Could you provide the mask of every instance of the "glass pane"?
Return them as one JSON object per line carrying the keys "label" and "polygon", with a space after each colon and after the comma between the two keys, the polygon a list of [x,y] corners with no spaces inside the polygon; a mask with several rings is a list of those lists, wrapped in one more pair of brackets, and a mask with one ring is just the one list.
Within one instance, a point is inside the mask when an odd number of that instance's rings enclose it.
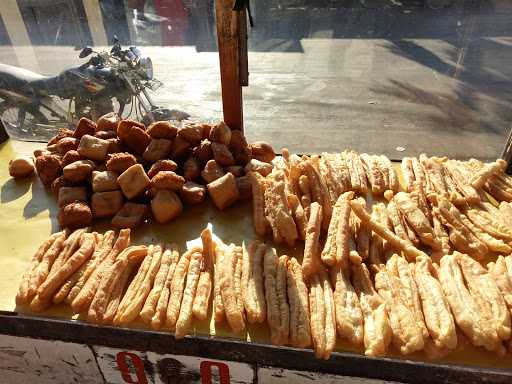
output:
{"label": "glass pane", "polygon": [[[213,2],[172,0],[3,0],[0,9],[0,113],[10,135],[19,138],[42,141],[53,135],[57,127],[66,127],[82,116],[95,118],[109,111],[122,111],[124,116],[139,119],[150,116],[149,111],[156,117],[179,119],[189,114],[195,119],[217,119],[221,117],[220,76],[216,43],[214,9]],[[118,39],[120,47],[114,46],[114,38]],[[81,51],[89,45],[92,50]]]}
{"label": "glass pane", "polygon": [[250,87],[244,91],[247,134],[251,140],[264,139],[271,141],[277,147],[286,146],[294,152],[338,151],[349,147],[362,152],[384,153],[395,159],[423,152],[460,158],[473,157],[484,159],[496,158],[501,152],[512,116],[510,89],[512,50],[512,2],[493,0],[484,1],[438,0],[413,1],[377,0],[327,1],[253,0],[254,27],[250,32],[249,57]]}

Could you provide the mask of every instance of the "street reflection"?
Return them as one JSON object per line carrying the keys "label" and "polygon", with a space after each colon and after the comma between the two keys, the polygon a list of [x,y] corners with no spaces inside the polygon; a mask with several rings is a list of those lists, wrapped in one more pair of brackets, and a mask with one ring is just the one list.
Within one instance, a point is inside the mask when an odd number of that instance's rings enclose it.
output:
{"label": "street reflection", "polygon": [[[512,121],[512,99],[508,91],[511,81],[512,3],[508,0],[251,0],[250,6],[255,26],[249,30],[249,87],[244,89],[245,126],[250,140],[271,140],[276,147],[287,146],[293,151],[330,151],[351,147],[362,152],[383,152],[393,159],[420,152],[457,157],[496,158]],[[85,46],[108,47],[116,35],[123,46],[135,45],[153,60],[155,77],[162,81],[163,86],[151,95],[157,104],[186,111],[196,118],[216,119],[222,117],[218,56],[216,49],[214,0],[2,0],[0,27],[0,63],[22,67],[46,75],[55,75],[66,69],[84,63],[78,56],[78,50]],[[406,152],[396,153],[396,147],[404,147]]]}

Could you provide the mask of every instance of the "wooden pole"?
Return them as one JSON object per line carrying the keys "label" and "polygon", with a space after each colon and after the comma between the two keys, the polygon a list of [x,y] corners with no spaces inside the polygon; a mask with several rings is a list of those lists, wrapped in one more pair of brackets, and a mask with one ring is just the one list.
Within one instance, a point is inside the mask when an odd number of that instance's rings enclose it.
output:
{"label": "wooden pole", "polygon": [[18,62],[18,66],[37,72],[41,70],[34,50],[24,21],[16,0],[2,0],[0,8],[0,18],[3,22],[7,33],[11,42],[13,50]]}
{"label": "wooden pole", "polygon": [[107,46],[109,45],[103,21],[99,0],[84,0],[83,4],[87,19],[88,24],[90,29],[93,43],[94,46]]}
{"label": "wooden pole", "polygon": [[512,129],[510,129],[505,146],[502,153],[501,158],[508,162],[508,166],[506,172],[511,175],[512,171]]}
{"label": "wooden pole", "polygon": [[234,0],[216,0],[216,14],[217,36],[220,66],[223,109],[224,120],[231,129],[243,130],[242,83],[240,77],[241,72],[240,70],[241,56],[240,30],[245,22],[245,9],[238,11],[233,10]]}

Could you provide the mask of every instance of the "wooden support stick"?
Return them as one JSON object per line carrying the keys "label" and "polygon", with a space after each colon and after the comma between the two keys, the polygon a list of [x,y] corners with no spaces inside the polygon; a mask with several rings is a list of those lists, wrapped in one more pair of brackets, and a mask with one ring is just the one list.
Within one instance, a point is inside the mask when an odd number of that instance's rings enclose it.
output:
{"label": "wooden support stick", "polygon": [[508,135],[501,157],[503,160],[507,161],[508,165],[506,171],[507,175],[512,173],[512,168],[511,164],[512,160],[512,128],[511,128]]}
{"label": "wooden support stick", "polygon": [[216,0],[217,35],[220,65],[223,108],[224,121],[232,129],[243,130],[243,118],[242,91],[240,77],[240,27],[244,25],[241,23],[240,18],[245,18],[245,9],[240,11],[233,11],[233,0]]}

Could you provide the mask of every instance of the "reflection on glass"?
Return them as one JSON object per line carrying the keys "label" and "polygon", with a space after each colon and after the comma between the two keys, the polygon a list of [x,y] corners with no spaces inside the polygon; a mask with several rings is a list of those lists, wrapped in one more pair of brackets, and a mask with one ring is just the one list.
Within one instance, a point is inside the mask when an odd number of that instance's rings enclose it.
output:
{"label": "reflection on glass", "polygon": [[176,0],[36,0],[5,0],[7,6],[0,9],[0,115],[5,126],[11,136],[31,140],[44,140],[53,135],[57,129],[71,125],[83,116],[96,119],[103,114],[114,111],[124,116],[148,122],[152,119],[166,119],[181,120],[188,117],[199,119],[219,118],[221,114],[219,70],[215,42],[213,3]]}
{"label": "reflection on glass", "polygon": [[473,156],[484,159],[496,158],[501,152],[512,116],[510,89],[512,74],[510,64],[512,57],[512,2],[500,0],[399,0],[317,0],[309,1],[287,0],[256,0],[251,2],[256,26],[250,32],[249,49],[250,86],[244,92],[246,127],[250,140],[271,140],[276,147],[285,146],[296,152],[338,151],[349,146],[360,152],[383,153],[395,159],[424,152],[431,154],[465,158]]}

